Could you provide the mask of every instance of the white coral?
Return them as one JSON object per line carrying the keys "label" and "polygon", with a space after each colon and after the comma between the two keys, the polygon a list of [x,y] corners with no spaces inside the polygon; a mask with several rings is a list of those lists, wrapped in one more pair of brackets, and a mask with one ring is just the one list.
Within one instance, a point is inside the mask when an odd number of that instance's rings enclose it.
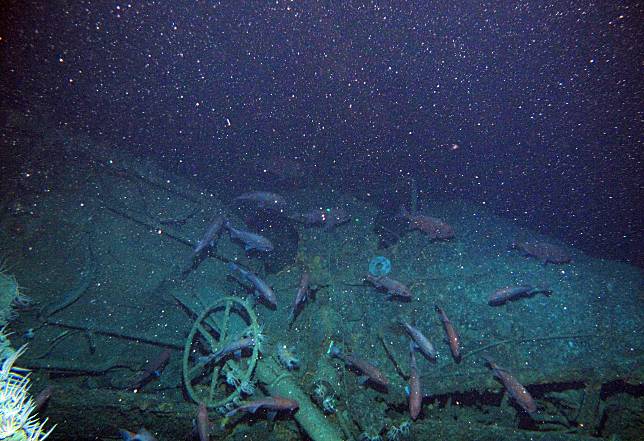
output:
{"label": "white coral", "polygon": [[400,432],[402,436],[406,437],[410,435],[411,426],[411,422],[408,420],[407,420],[400,424],[399,429]]}
{"label": "white coral", "polygon": [[225,371],[226,383],[230,386],[235,388],[239,387],[241,382],[240,378],[241,374],[238,368],[231,363],[227,363],[225,367]]}
{"label": "white coral", "polygon": [[315,386],[313,393],[316,400],[321,401],[323,401],[327,393],[327,389],[324,384],[318,382]]}
{"label": "white coral", "polygon": [[0,262],[0,327],[5,325],[7,322],[16,318],[16,314],[12,307],[13,302],[20,296],[20,289],[15,277],[9,275],[4,272],[4,267],[2,262]]}
{"label": "white coral", "polygon": [[34,304],[34,300],[30,297],[18,291],[16,296],[12,302],[12,306],[17,309],[26,310],[30,309]]}
{"label": "white coral", "polygon": [[334,397],[331,396],[325,397],[322,402],[322,408],[325,414],[332,414],[336,412],[336,402]]}
{"label": "white coral", "polygon": [[5,359],[0,370],[0,440],[11,439],[30,441],[41,441],[48,437],[53,430],[55,426],[45,433],[44,426],[47,421],[39,422],[37,417],[34,413],[36,405],[28,393],[29,387],[29,375],[27,370],[15,367],[14,364],[17,358],[24,353],[26,346],[24,346]]}
{"label": "white coral", "polygon": [[13,349],[10,345],[8,338],[8,334],[5,332],[6,328],[2,328],[0,331],[0,361],[4,360],[8,358],[16,352]]}
{"label": "white coral", "polygon": [[300,365],[300,360],[295,354],[295,349],[292,347],[290,348],[283,344],[278,344],[277,349],[277,357],[280,364],[288,370],[298,369]]}
{"label": "white coral", "polygon": [[247,395],[253,395],[255,392],[255,384],[251,381],[243,381],[240,386],[240,390],[242,394]]}
{"label": "white coral", "polygon": [[393,426],[387,431],[386,436],[387,441],[399,441],[401,436],[401,430],[397,426]]}
{"label": "white coral", "polygon": [[43,441],[53,430],[53,426],[48,432],[44,429],[47,419],[40,422],[35,413],[36,405],[29,394],[30,383],[28,370],[13,366],[17,359],[25,352],[26,346],[23,346],[15,352],[11,347],[3,326],[9,321],[16,317],[15,307],[27,307],[31,302],[29,298],[20,293],[20,288],[15,278],[7,274],[5,265],[0,260],[0,403],[0,440],[25,441]]}

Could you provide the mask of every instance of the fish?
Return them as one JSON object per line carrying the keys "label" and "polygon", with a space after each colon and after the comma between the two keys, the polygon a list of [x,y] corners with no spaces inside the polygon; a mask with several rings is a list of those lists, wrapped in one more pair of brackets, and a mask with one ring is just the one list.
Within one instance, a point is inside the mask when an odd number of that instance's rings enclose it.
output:
{"label": "fish", "polygon": [[489,356],[485,355],[483,357],[492,370],[495,377],[499,379],[515,402],[528,413],[531,417],[535,416],[537,409],[536,402],[524,386],[507,370],[497,365],[493,359]]}
{"label": "fish", "polygon": [[244,248],[246,251],[255,250],[263,252],[268,252],[273,251],[274,247],[270,240],[258,234],[238,229],[232,227],[229,221],[225,221],[224,226],[230,234],[231,239],[240,241],[244,244]]}
{"label": "fish", "polygon": [[308,226],[321,226],[326,230],[330,230],[351,220],[351,218],[348,212],[339,206],[338,208],[318,208],[292,217],[293,220],[299,221]]}
{"label": "fish", "polygon": [[330,345],[327,352],[331,357],[340,359],[349,366],[359,371],[375,384],[385,388],[389,385],[389,381],[375,366],[364,360],[358,358],[350,354],[345,354],[331,341]]}
{"label": "fish", "polygon": [[154,379],[159,377],[169,362],[171,352],[169,349],[165,349],[156,359],[149,362],[140,376],[127,389],[137,390],[140,389]]}
{"label": "fish", "polygon": [[199,405],[196,421],[197,423],[197,432],[199,437],[199,441],[209,441],[210,437],[209,436],[210,423],[209,422],[207,408],[202,401]]}
{"label": "fish", "polygon": [[549,263],[560,264],[570,263],[573,260],[566,250],[556,245],[545,242],[534,241],[528,242],[516,241],[511,244],[510,248],[518,250],[530,257],[533,257],[541,261],[544,266]]}
{"label": "fish", "polygon": [[541,293],[547,296],[551,295],[552,291],[546,288],[540,287],[535,287],[528,285],[524,285],[520,286],[511,286],[498,289],[491,294],[488,299],[488,304],[491,306],[497,306],[502,305],[509,301],[517,300],[526,297],[530,297],[538,293]]}
{"label": "fish", "polygon": [[248,192],[234,198],[235,201],[247,201],[256,203],[259,208],[282,210],[286,208],[288,204],[284,197],[276,193],[261,191],[256,191],[254,192]]}
{"label": "fish", "polygon": [[451,352],[456,363],[459,363],[461,359],[460,348],[460,338],[453,324],[449,319],[443,309],[437,305],[435,305],[435,309],[439,315],[444,327],[445,331],[447,335],[447,339]]}
{"label": "fish", "polygon": [[292,323],[295,319],[299,311],[303,305],[307,301],[310,290],[310,274],[308,271],[304,271],[301,277],[299,286],[296,294],[291,312],[289,319],[289,323]]}
{"label": "fish", "polygon": [[166,226],[170,226],[174,227],[179,228],[185,225],[189,219],[196,215],[200,208],[196,208],[189,213],[182,216],[173,217],[159,218],[158,221],[160,225]]}
{"label": "fish", "polygon": [[415,356],[416,345],[412,342],[410,342],[410,366],[409,389],[409,409],[412,420],[416,420],[421,411],[423,398],[422,389]]}
{"label": "fish", "polygon": [[298,186],[307,175],[304,157],[286,157],[278,155],[271,155],[252,159],[246,164],[258,174],[263,176],[268,175],[279,182],[292,184]]}
{"label": "fish", "polygon": [[403,319],[400,323],[404,328],[407,333],[411,338],[417,346],[420,351],[428,360],[432,361],[436,361],[437,356],[437,352],[434,346],[424,335],[420,330],[406,322]]}
{"label": "fish", "polygon": [[86,255],[84,268],[80,275],[77,283],[74,287],[57,297],[61,299],[60,301],[54,301],[43,308],[38,315],[42,322],[46,322],[52,315],[76,302],[82,295],[86,293],[94,280],[97,268],[97,261],[92,248],[91,242],[89,242]]}
{"label": "fish", "polygon": [[242,337],[235,340],[225,345],[225,346],[211,354],[200,358],[199,362],[204,365],[214,361],[215,363],[232,353],[240,356],[242,350],[255,346],[258,342],[252,337]]}
{"label": "fish", "polygon": [[384,289],[388,294],[389,298],[397,297],[406,300],[411,300],[412,294],[409,288],[402,283],[386,276],[373,276],[372,274],[368,274],[365,279],[377,289]]}
{"label": "fish", "polygon": [[54,391],[54,386],[48,385],[38,394],[34,400],[35,407],[35,411],[38,412],[43,409],[43,408],[47,403],[51,397]]}
{"label": "fish", "polygon": [[119,430],[121,436],[124,441],[157,441],[155,437],[148,431],[144,428],[142,428],[136,433],[134,433],[124,429]]}
{"label": "fish", "polygon": [[193,254],[196,255],[202,252],[205,248],[213,246],[224,224],[225,220],[223,216],[219,216],[214,219],[204,234],[202,238],[196,245],[193,251]]}
{"label": "fish", "polygon": [[455,235],[453,227],[441,219],[418,214],[409,213],[404,207],[401,207],[400,215],[409,222],[411,229],[416,229],[428,235],[433,240],[447,240],[453,238]]}
{"label": "fish", "polygon": [[271,306],[276,307],[277,305],[277,300],[275,294],[269,285],[260,278],[259,276],[252,272],[244,269],[238,265],[232,262],[229,262],[228,266],[230,270],[239,272],[241,276],[253,285],[257,296],[267,301]]}
{"label": "fish", "polygon": [[228,418],[239,412],[244,412],[255,413],[260,409],[264,409],[272,411],[281,411],[294,412],[299,409],[299,404],[297,401],[277,396],[272,397],[267,397],[249,402],[229,411],[224,417]]}

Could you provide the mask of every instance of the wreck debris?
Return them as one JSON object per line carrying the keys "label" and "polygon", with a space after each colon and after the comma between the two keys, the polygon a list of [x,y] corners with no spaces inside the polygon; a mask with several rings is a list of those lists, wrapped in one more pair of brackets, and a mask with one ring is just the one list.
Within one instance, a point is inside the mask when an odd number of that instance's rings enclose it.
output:
{"label": "wreck debris", "polygon": [[87,290],[94,279],[97,263],[90,245],[88,246],[84,268],[80,275],[79,280],[76,286],[62,295],[60,299],[57,303],[53,303],[47,306],[42,310],[40,315],[44,323],[47,322],[52,315],[66,308],[76,302]]}

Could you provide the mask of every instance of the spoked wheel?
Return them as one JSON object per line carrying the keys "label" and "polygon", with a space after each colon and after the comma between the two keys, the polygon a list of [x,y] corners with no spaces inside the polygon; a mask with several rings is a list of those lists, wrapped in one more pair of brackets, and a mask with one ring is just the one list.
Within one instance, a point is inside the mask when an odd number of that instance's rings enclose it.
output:
{"label": "spoked wheel", "polygon": [[[183,380],[187,391],[192,400],[198,403],[202,402],[208,407],[220,407],[232,402],[244,392],[251,393],[247,390],[252,387],[251,379],[258,357],[261,337],[256,315],[251,307],[241,299],[233,297],[226,297],[217,301],[202,312],[193,325],[185,344],[183,356]],[[223,348],[244,337],[252,337],[256,343],[239,357],[229,354],[218,357],[213,356]]]}

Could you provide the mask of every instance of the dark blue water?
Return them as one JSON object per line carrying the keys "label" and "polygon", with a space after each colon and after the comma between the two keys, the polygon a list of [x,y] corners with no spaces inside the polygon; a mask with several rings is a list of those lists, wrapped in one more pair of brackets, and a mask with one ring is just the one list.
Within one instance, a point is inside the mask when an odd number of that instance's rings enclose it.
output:
{"label": "dark blue water", "polygon": [[[60,425],[50,439],[83,439],[69,415],[94,405],[86,439],[114,439],[118,428],[146,426],[161,441],[187,435],[197,408],[182,375],[182,361],[209,356],[208,336],[194,339],[191,356],[181,354],[192,325],[209,305],[226,298],[256,299],[254,279],[229,271],[228,263],[235,261],[275,290],[277,307],[265,299],[251,305],[268,343],[243,349],[242,358],[275,354],[277,366],[292,350],[301,366],[285,373],[345,439],[420,439],[438,431],[455,439],[502,439],[517,428],[516,440],[551,432],[631,440],[641,427],[641,371],[634,367],[641,358],[642,250],[642,7],[638,3],[542,2],[515,3],[339,2],[28,2],[4,1],[0,18],[0,252],[10,264],[3,274],[14,275],[36,304],[12,317],[13,346],[30,343],[24,364],[35,369],[35,390],[52,384],[64,391],[41,412]],[[250,414],[224,430],[218,424],[225,405],[209,405],[212,439],[269,439],[315,438],[291,412]],[[404,388],[410,377],[409,340],[399,320],[417,324],[439,348],[437,363],[416,354],[425,394],[421,416],[411,425]],[[536,417],[506,393],[480,355],[488,355],[529,387],[542,417]],[[357,382],[360,366],[325,354],[331,341],[371,362],[392,380],[387,392]],[[386,257],[392,278],[409,288],[410,295],[365,281],[371,259]],[[452,361],[435,305],[443,307],[462,338],[463,361]],[[263,235],[274,244],[271,251],[244,250],[230,226]],[[488,295],[503,287],[526,285],[533,289],[500,306],[489,306]],[[249,191],[270,191],[286,199],[280,207],[233,199]],[[206,367],[220,366],[219,392],[240,390],[231,368],[215,358]],[[310,272],[311,292],[293,319],[291,307],[303,272]],[[229,220],[201,252],[190,251],[219,215]],[[261,368],[252,377],[253,394],[240,394],[245,400],[278,394],[263,383]],[[252,326],[240,305],[235,332]],[[88,405],[69,397],[92,392]],[[144,393],[131,394],[132,380]],[[477,425],[468,433],[464,421]]]}

